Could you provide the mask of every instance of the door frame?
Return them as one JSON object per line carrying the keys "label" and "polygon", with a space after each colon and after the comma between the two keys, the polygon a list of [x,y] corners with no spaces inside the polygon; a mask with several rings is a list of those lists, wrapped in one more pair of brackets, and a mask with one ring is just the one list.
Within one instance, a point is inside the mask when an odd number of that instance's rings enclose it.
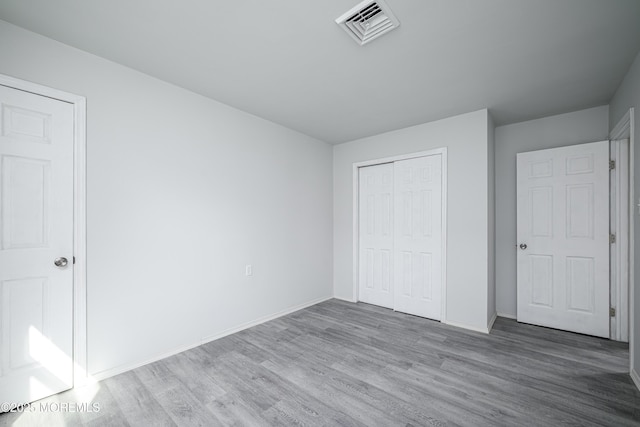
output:
{"label": "door frame", "polygon": [[615,240],[610,246],[610,306],[616,310],[615,316],[610,317],[610,340],[629,342],[629,226],[630,212],[631,208],[629,202],[629,144],[622,143],[628,136],[618,139],[610,138],[610,160],[615,161],[615,167],[611,170],[610,183],[610,233],[615,236]]}
{"label": "door frame", "polygon": [[352,213],[353,229],[353,274],[352,278],[353,294],[355,298],[355,302],[359,302],[359,288],[358,284],[359,272],[359,168],[405,160],[436,155],[441,155],[442,163],[442,201],[441,205],[442,213],[442,221],[441,225],[442,237],[442,272],[441,323],[446,323],[446,309],[447,269],[446,270],[447,241],[447,148],[444,147],[435,149],[413,153],[358,162],[352,164],[353,186],[352,191],[352,203],[353,209]]}
{"label": "door frame", "polygon": [[74,122],[73,187],[73,211],[74,215],[73,234],[73,375],[73,388],[88,384],[87,347],[86,251],[86,98],[84,97],[6,75],[0,74],[0,85],[62,101],[73,105]]}
{"label": "door frame", "polygon": [[[629,235],[628,260],[628,281],[629,285],[628,302],[629,311],[628,315],[629,321],[629,352],[630,360],[629,364],[631,376],[640,389],[640,378],[634,379],[634,373],[637,377],[637,371],[634,365],[634,335],[635,313],[634,307],[635,297],[634,258],[635,251],[634,236],[634,222],[635,208],[640,206],[636,205],[635,201],[634,178],[634,171],[633,162],[635,150],[634,137],[634,108],[632,107],[627,111],[609,134],[610,140],[616,140],[629,138],[629,224],[628,231]],[[616,283],[610,285],[617,287],[621,285],[617,280]],[[620,292],[620,288],[617,288],[617,292]]]}

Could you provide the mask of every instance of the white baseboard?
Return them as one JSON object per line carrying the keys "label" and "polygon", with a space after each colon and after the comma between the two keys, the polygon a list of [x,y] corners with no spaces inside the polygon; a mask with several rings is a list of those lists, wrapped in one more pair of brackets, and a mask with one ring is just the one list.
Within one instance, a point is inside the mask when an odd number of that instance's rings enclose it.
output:
{"label": "white baseboard", "polygon": [[487,333],[490,333],[497,318],[497,313],[494,313],[492,317],[488,323],[487,329]]}
{"label": "white baseboard", "polygon": [[471,326],[460,323],[448,321],[443,321],[442,323],[452,326],[477,332],[487,334],[489,333],[489,329],[485,327],[486,328]]}
{"label": "white baseboard", "polygon": [[640,376],[635,369],[631,369],[630,374],[631,378],[638,389],[640,390]]}
{"label": "white baseboard", "polygon": [[498,317],[502,317],[510,319],[517,320],[517,316],[512,314],[502,313],[498,312],[497,315]]}
{"label": "white baseboard", "polygon": [[114,376],[177,354],[186,351],[204,344],[224,337],[258,325],[308,307],[309,307],[334,298],[331,296],[316,299],[305,303],[290,307],[284,310],[254,320],[206,337],[195,343],[179,347],[138,362],[122,365],[90,375],[91,381],[100,381]]}
{"label": "white baseboard", "polygon": [[320,303],[331,299],[334,297],[330,296],[328,297],[324,297],[291,307],[274,314],[268,315],[250,322],[226,330],[220,333],[205,337],[199,345],[222,338],[249,328],[286,315],[294,312]]}
{"label": "white baseboard", "polygon": [[356,300],[351,298],[347,298],[336,296],[335,296],[332,298],[339,300],[354,303],[359,302]]}

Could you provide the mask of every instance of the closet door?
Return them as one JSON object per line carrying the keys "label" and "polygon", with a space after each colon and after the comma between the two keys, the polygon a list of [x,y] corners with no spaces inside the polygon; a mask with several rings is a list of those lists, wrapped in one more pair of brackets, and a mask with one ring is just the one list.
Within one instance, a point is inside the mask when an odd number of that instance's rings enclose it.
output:
{"label": "closet door", "polygon": [[434,155],[394,162],[394,295],[394,310],[437,320],[441,320],[442,261],[442,155]]}
{"label": "closet door", "polygon": [[393,276],[393,172],[394,168],[393,163],[371,166],[359,168],[359,300],[365,302],[393,309],[394,300],[392,282]]}

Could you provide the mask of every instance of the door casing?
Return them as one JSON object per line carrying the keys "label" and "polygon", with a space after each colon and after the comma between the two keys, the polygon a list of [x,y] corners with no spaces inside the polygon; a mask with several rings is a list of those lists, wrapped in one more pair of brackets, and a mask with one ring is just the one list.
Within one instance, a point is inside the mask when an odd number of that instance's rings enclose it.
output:
{"label": "door casing", "polygon": [[86,97],[69,93],[9,76],[0,74],[0,85],[63,101],[72,104],[74,108],[73,175],[73,210],[74,214],[73,237],[73,255],[74,259],[73,272],[73,386],[78,387],[88,383],[87,349],[86,253]]}
{"label": "door casing", "polygon": [[354,302],[359,301],[358,289],[359,267],[359,168],[363,167],[428,156],[437,155],[442,155],[442,221],[441,225],[442,235],[442,282],[441,303],[442,305],[440,322],[447,323],[446,318],[446,298],[447,270],[446,271],[447,226],[447,147],[436,149],[408,154],[389,157],[354,163],[352,167],[353,183],[352,205],[353,209],[352,213],[353,223],[353,260],[354,266],[352,279]]}
{"label": "door casing", "polygon": [[619,139],[610,139],[610,160],[615,161],[615,166],[610,172],[610,233],[616,237],[610,247],[610,305],[615,311],[615,316],[610,317],[610,339],[625,342],[629,340],[629,250],[629,221],[630,215],[629,184],[629,146],[628,137]]}
{"label": "door casing", "polygon": [[638,367],[634,366],[634,352],[635,348],[634,341],[635,317],[635,295],[636,287],[634,273],[635,273],[634,264],[635,249],[634,238],[634,218],[636,214],[636,209],[640,209],[635,200],[634,177],[634,170],[633,161],[635,154],[635,137],[634,133],[635,129],[634,123],[635,111],[633,107],[627,111],[609,134],[610,140],[616,140],[629,138],[629,171],[628,175],[629,183],[628,187],[629,193],[629,226],[628,231],[629,235],[628,244],[628,275],[629,291],[628,295],[629,309],[628,317],[629,321],[629,366],[631,377],[638,388],[640,389],[640,377],[637,372]]}

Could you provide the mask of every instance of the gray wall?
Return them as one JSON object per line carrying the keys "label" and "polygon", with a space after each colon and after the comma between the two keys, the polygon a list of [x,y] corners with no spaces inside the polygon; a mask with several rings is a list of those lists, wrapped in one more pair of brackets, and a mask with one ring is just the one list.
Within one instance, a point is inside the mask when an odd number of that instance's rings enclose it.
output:
{"label": "gray wall", "polygon": [[[639,53],[618,89],[610,104],[610,126],[612,130],[631,106],[635,108],[634,123],[635,127],[634,144],[634,156],[633,161],[635,200],[639,200],[640,194],[640,147],[639,142],[640,134],[638,130],[640,126],[640,53]],[[634,245],[635,249],[634,268],[634,306],[635,317],[634,322],[634,334],[632,338],[632,350],[633,358],[632,363],[633,373],[636,384],[640,389],[640,377],[638,373],[640,368],[640,255],[640,216],[635,209],[634,220]]]}
{"label": "gray wall", "polygon": [[[90,374],[102,377],[171,353],[251,322],[332,295],[332,147],[322,142],[119,65],[0,21],[0,73],[87,97],[88,112],[87,132],[88,206],[88,358]],[[245,277],[245,264],[253,264],[253,277]]]}
{"label": "gray wall", "polygon": [[475,112],[382,134],[334,146],[334,292],[336,297],[355,301],[353,274],[353,163],[444,147],[448,148],[448,162],[447,301],[446,316],[447,322],[474,329],[486,330],[487,324],[489,257],[488,180],[488,113],[486,109]]}
{"label": "gray wall", "polygon": [[584,110],[495,128],[495,166],[496,258],[497,311],[500,316],[516,317],[516,153],[538,150],[608,139],[608,106],[603,106]]}

